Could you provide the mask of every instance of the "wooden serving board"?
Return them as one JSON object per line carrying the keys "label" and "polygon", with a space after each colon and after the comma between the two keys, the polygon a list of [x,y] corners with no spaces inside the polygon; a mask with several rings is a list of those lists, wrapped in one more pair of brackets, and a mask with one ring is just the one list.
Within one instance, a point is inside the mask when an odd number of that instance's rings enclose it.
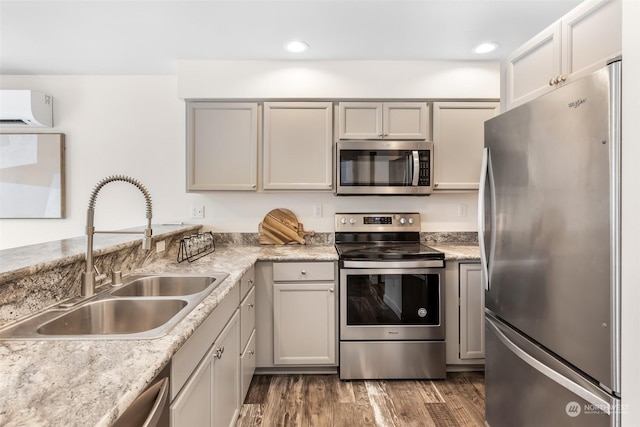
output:
{"label": "wooden serving board", "polygon": [[306,235],[315,235],[314,231],[305,231],[302,224],[298,222],[297,217],[290,211],[286,209],[274,209],[268,213],[258,227],[258,239],[260,244],[273,244],[282,245],[296,242],[300,244],[306,244],[304,237]]}

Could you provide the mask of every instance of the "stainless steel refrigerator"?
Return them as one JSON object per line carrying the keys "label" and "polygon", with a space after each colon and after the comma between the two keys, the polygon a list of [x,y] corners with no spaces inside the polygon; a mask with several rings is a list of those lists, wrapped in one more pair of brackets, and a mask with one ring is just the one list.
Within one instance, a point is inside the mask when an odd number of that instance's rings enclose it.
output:
{"label": "stainless steel refrigerator", "polygon": [[486,420],[491,427],[619,426],[620,411],[620,311],[620,104],[621,62],[618,58],[606,67],[485,122],[485,149],[479,197],[479,235],[485,285],[486,327]]}

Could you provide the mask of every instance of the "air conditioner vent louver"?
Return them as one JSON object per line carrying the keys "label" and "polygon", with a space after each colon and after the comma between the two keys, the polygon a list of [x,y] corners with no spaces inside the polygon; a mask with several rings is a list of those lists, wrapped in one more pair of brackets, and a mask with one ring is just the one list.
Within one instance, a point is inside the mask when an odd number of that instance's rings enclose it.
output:
{"label": "air conditioner vent louver", "polygon": [[25,126],[36,127],[53,127],[53,98],[43,93],[29,90],[0,90],[0,125],[12,127],[21,127]]}

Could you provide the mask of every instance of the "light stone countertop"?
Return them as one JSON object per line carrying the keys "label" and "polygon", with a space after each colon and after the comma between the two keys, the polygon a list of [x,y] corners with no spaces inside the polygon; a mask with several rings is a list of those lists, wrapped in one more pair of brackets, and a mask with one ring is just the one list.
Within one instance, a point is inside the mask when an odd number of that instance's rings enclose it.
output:
{"label": "light stone countertop", "polygon": [[[215,252],[191,263],[177,263],[175,259],[163,258],[134,272],[137,273],[165,273],[196,274],[229,273],[228,277],[174,328],[161,338],[148,340],[50,340],[46,341],[24,340],[0,340],[0,392],[2,396],[0,407],[0,426],[108,426],[125,410],[225,296],[238,284],[242,275],[257,261],[337,261],[337,254],[333,245],[242,246],[238,245],[218,245]],[[432,247],[444,252],[448,261],[479,259],[477,244],[439,244]]]}

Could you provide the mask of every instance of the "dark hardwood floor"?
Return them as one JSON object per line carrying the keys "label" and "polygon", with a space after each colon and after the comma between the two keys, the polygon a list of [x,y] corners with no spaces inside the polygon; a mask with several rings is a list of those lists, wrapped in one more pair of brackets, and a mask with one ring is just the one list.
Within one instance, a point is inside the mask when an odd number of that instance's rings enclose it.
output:
{"label": "dark hardwood floor", "polygon": [[236,427],[270,426],[287,427],[356,427],[364,426],[395,427],[406,426],[469,427],[484,426],[484,376],[482,372],[467,372],[463,373],[448,373],[446,380],[426,380],[408,381],[394,380],[340,381],[337,375],[258,375],[253,378]]}

